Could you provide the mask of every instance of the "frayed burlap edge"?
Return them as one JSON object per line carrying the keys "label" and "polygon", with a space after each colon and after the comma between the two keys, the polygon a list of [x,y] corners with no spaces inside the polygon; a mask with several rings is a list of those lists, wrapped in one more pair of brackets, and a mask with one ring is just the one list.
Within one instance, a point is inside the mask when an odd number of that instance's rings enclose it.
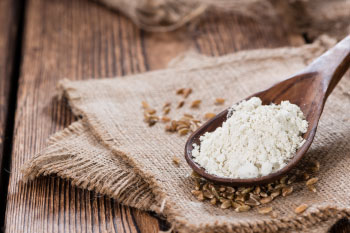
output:
{"label": "frayed burlap edge", "polygon": [[[311,210],[307,213],[300,216],[292,216],[280,219],[273,219],[262,221],[258,221],[254,223],[244,222],[239,222],[232,224],[223,223],[219,225],[211,226],[197,226],[188,224],[177,219],[176,216],[178,216],[175,203],[171,203],[167,201],[166,194],[158,187],[156,179],[154,179],[153,175],[142,170],[135,161],[133,161],[132,156],[124,153],[124,152],[117,149],[110,140],[112,138],[104,128],[102,124],[93,116],[85,113],[78,108],[79,97],[79,93],[76,93],[74,88],[70,85],[70,81],[66,80],[59,83],[65,95],[69,100],[70,104],[74,112],[81,115],[86,119],[88,124],[96,127],[92,127],[93,132],[101,141],[106,147],[111,149],[115,155],[122,157],[128,163],[133,167],[135,172],[140,174],[150,186],[157,202],[159,207],[154,210],[158,213],[165,215],[170,223],[174,226],[176,230],[184,232],[225,232],[229,231],[234,232],[259,232],[263,231],[268,232],[275,232],[279,230],[290,229],[300,230],[301,229],[305,229],[316,223],[327,220],[331,218],[339,218],[350,215],[350,209],[340,209],[334,206],[327,206],[318,208]],[[259,59],[261,52],[255,51],[248,54],[244,54],[244,59]],[[273,56],[274,50],[265,51],[270,55]],[[238,60],[242,59],[238,52],[236,58]],[[201,70],[206,67],[200,66]],[[309,57],[305,57],[306,61]],[[213,65],[218,66],[218,64],[214,64]]]}
{"label": "frayed burlap edge", "polygon": [[[32,180],[37,177],[44,176],[56,175],[64,179],[71,181],[71,184],[80,188],[94,191],[100,194],[109,196],[115,199],[122,204],[144,210],[151,210],[151,206],[154,202],[154,197],[148,185],[139,175],[134,172],[120,169],[111,169],[107,171],[101,168],[101,164],[96,166],[96,162],[92,161],[88,157],[75,154],[63,147],[62,144],[55,144],[55,143],[74,136],[89,133],[87,127],[83,125],[81,120],[72,124],[68,127],[50,137],[48,141],[49,146],[44,150],[38,154],[23,166],[22,171],[24,175],[25,181]],[[89,173],[84,172],[88,167]]]}

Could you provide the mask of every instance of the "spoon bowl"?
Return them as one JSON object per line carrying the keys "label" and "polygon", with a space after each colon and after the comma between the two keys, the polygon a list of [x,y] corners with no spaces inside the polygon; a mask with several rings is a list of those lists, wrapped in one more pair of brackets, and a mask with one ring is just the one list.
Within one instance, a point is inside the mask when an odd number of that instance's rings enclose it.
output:
{"label": "spoon bowl", "polygon": [[243,179],[222,177],[207,173],[206,170],[194,161],[192,156],[193,144],[200,145],[200,137],[207,132],[213,132],[217,128],[222,126],[223,122],[227,120],[228,109],[223,111],[205,123],[188,138],[185,147],[185,158],[190,167],[202,177],[215,183],[236,186],[248,186],[267,183],[274,181],[280,178],[297,165],[309,148],[315,136],[319,120],[323,110],[327,98],[350,66],[350,36],[347,36],[334,47],[325,53],[300,72],[285,80],[276,84],[270,88],[249,96],[246,100],[252,97],[259,97],[262,101],[262,105],[268,105],[272,103],[277,104],[287,100],[299,106],[308,122],[308,130],[303,136],[305,142],[297,151],[294,157],[290,160],[286,166],[275,172],[261,177]]}

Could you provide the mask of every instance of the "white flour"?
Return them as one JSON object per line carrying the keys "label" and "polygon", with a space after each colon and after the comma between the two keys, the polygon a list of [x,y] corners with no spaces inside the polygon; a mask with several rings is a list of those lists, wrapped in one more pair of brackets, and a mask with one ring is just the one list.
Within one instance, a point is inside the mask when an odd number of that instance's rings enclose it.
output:
{"label": "white flour", "polygon": [[213,174],[224,177],[237,178],[250,178],[263,176],[283,168],[294,155],[296,151],[304,142],[301,135],[307,131],[308,123],[304,118],[304,115],[298,106],[287,101],[283,101],[280,105],[263,105],[259,98],[254,97],[231,107],[230,116],[223,124],[223,125],[215,130],[200,137],[200,145],[195,144],[192,153],[194,160],[211,174]]}

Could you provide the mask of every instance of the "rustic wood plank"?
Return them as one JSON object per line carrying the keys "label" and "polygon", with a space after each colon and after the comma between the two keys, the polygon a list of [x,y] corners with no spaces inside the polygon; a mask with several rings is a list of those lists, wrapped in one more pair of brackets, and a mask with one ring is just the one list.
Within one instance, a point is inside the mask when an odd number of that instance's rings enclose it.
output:
{"label": "rustic wood plank", "polygon": [[[18,13],[19,12],[18,1],[14,0],[2,0],[0,3],[0,72],[0,168],[4,168],[3,167],[3,161],[5,157],[11,155],[5,155],[4,146],[5,148],[5,130],[8,125],[7,123],[9,112],[9,107],[14,108],[14,103],[9,103],[10,96],[11,80],[13,72],[14,66],[14,60],[16,47],[18,23],[19,16]],[[6,192],[5,184],[7,181],[2,179],[8,179],[5,177],[0,177],[0,189],[1,193]],[[1,169],[1,176],[5,171]],[[11,138],[7,140],[10,142]]]}
{"label": "rustic wood plank", "polygon": [[0,55],[1,53],[0,60],[0,165],[1,165],[4,137],[6,123],[6,119],[8,108],[8,101],[10,92],[10,88],[12,68],[15,49],[16,34],[17,28],[17,14],[15,4],[15,2],[10,0],[4,0],[0,2]]}
{"label": "rustic wood plank", "polygon": [[126,18],[117,16],[113,13],[93,3],[82,1],[58,1],[28,1],[24,36],[22,73],[20,79],[17,108],[13,151],[6,220],[6,232],[137,232],[138,226],[133,218],[135,214],[142,215],[143,222],[148,222],[151,227],[141,230],[145,232],[156,232],[158,228],[157,220],[146,213],[132,210],[104,197],[97,197],[94,193],[71,187],[67,181],[63,181],[57,178],[44,178],[29,184],[21,184],[20,166],[32,155],[44,146],[46,137],[70,124],[74,119],[67,105],[53,98],[57,81],[64,77],[75,79],[121,75],[136,72],[141,72],[146,70],[142,56],[134,59],[133,54],[141,54],[141,41],[140,32]]}
{"label": "rustic wood plank", "polygon": [[282,24],[267,24],[259,23],[260,20],[226,12],[217,12],[213,11],[208,13],[202,20],[197,23],[173,32],[159,33],[154,33],[144,32],[144,49],[150,69],[159,69],[165,67],[169,61],[181,53],[190,49],[211,56],[218,56],[246,49],[265,48],[270,48],[290,45],[295,46],[302,45],[304,42],[302,36],[289,33],[287,28],[283,28]]}
{"label": "rustic wood plank", "polygon": [[75,120],[66,103],[57,100],[54,96],[57,81],[65,77],[75,80],[116,76],[142,72],[165,67],[167,62],[180,53],[190,48],[211,55],[223,54],[247,48],[271,47],[290,44],[288,33],[283,29],[276,29],[276,25],[262,25],[253,20],[231,14],[212,14],[195,27],[191,26],[171,33],[147,33],[138,29],[126,18],[95,3],[81,0],[29,0],[27,3],[23,50],[23,60],[21,72],[16,114],[10,179],[5,224],[6,232],[30,232],[35,233],[62,232],[157,232],[159,228],[157,219],[144,212],[125,207],[106,197],[99,197],[92,192],[72,187],[69,182],[54,177],[38,179],[28,184],[21,183],[20,166],[43,147],[46,139],[55,132],[62,129]]}

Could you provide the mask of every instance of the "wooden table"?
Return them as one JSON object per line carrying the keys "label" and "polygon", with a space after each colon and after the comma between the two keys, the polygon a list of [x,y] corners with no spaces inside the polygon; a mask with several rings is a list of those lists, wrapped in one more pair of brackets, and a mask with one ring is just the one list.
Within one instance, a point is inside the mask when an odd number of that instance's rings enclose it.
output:
{"label": "wooden table", "polygon": [[[140,30],[127,18],[96,3],[84,0],[0,0],[0,134],[1,196],[0,201],[2,229],[6,232],[25,232],[38,233],[61,232],[154,232],[167,229],[167,223],[147,213],[126,207],[107,197],[101,197],[92,192],[75,188],[68,182],[55,177],[41,178],[25,185],[21,180],[21,165],[45,146],[45,141],[51,134],[68,126],[75,119],[66,102],[55,99],[55,89],[57,81],[63,78],[67,78],[76,80],[127,75],[166,67],[167,62],[185,50],[191,49],[210,55],[221,55],[245,49],[266,48],[301,44],[305,42],[301,35],[292,34],[277,23],[263,24],[257,20],[231,13],[211,13],[196,24],[187,26],[175,32],[163,33],[151,33]],[[343,224],[339,229],[345,229],[346,219]]]}

